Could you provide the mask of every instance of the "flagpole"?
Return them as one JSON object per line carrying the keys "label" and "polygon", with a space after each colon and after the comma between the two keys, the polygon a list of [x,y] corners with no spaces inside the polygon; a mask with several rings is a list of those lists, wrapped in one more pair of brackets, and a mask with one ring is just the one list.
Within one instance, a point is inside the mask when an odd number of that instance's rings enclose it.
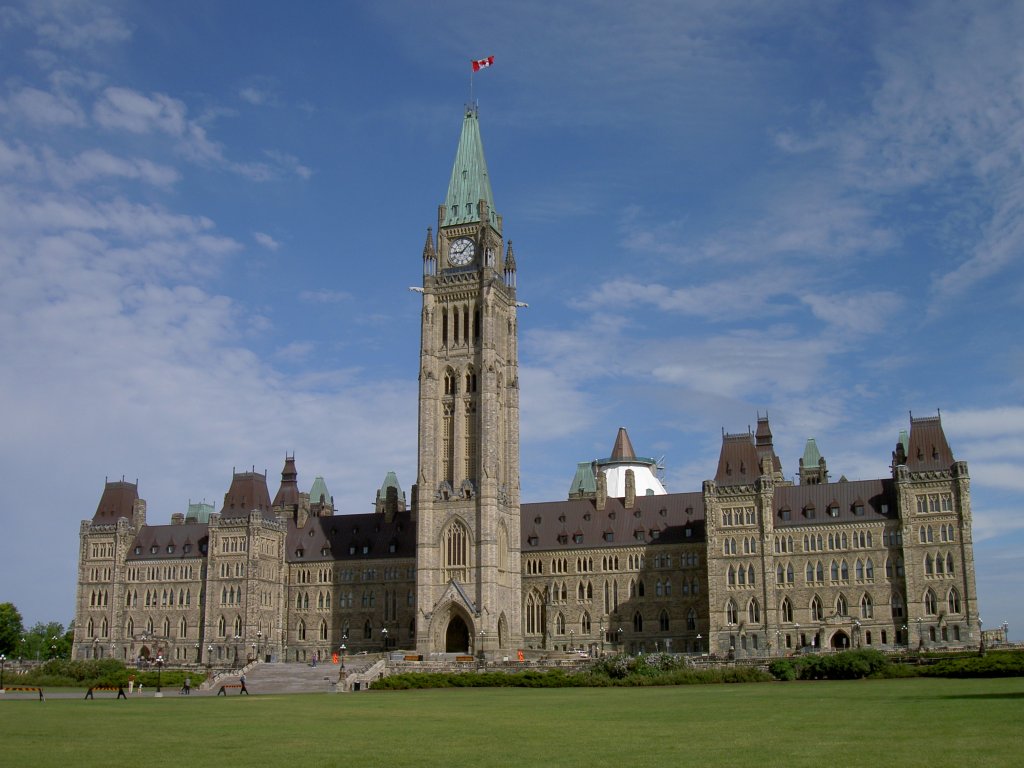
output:
{"label": "flagpole", "polygon": [[473,76],[475,71],[471,66],[470,81],[470,99],[469,101],[471,105],[473,102]]}

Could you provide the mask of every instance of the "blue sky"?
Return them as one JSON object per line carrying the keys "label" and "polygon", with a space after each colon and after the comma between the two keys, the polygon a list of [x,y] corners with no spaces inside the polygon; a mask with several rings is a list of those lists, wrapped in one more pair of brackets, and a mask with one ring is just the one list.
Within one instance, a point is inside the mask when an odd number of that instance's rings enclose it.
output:
{"label": "blue sky", "polygon": [[971,469],[979,597],[986,626],[1024,624],[1018,590],[1024,581],[1022,326],[1024,214],[1024,7],[1017,3],[708,2],[173,3],[31,2],[0,7],[0,398],[5,535],[0,546],[1,601],[13,600],[28,621],[72,618],[79,522],[93,514],[106,478],[138,480],[153,523],[163,523],[193,500],[221,501],[234,468],[266,470],[274,493],[286,452],[295,452],[303,488],[323,474],[342,512],[366,512],[388,469],[408,488],[414,476],[419,297],[406,289],[420,281],[422,244],[446,190],[474,58],[496,56],[474,82],[494,196],[518,260],[521,342],[523,499],[563,499],[578,461],[606,456],[621,424],[640,453],[664,458],[669,491],[695,490],[714,473],[722,429],[742,432],[767,410],[786,474],[795,474],[805,438],[814,436],[836,479],[886,476],[897,434],[909,416],[941,413],[952,449]]}

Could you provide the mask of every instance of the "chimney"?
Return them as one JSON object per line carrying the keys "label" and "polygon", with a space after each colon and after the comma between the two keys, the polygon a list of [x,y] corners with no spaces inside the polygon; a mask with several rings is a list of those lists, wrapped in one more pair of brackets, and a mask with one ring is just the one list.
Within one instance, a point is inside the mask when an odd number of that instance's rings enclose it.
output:
{"label": "chimney", "polygon": [[607,480],[604,471],[598,471],[596,478],[596,510],[601,511],[605,510],[607,499]]}
{"label": "chimney", "polygon": [[635,474],[633,469],[627,469],[625,473],[625,491],[624,508],[631,509],[635,506],[636,498],[636,493]]}

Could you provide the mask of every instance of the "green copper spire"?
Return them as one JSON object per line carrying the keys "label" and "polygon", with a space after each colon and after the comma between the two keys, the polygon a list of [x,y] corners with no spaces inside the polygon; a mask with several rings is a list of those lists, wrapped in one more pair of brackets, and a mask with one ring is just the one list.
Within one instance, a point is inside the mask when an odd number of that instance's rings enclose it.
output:
{"label": "green copper spire", "polygon": [[498,230],[500,220],[495,211],[492,191],[486,164],[479,127],[478,112],[476,106],[467,106],[462,129],[445,202],[446,209],[443,226],[473,223],[482,221],[477,203],[481,200],[486,201],[489,223]]}

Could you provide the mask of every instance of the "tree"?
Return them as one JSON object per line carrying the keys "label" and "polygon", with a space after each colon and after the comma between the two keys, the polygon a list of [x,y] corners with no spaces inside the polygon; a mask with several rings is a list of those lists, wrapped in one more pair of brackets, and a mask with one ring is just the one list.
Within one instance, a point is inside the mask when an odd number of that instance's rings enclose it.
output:
{"label": "tree", "polygon": [[20,639],[24,631],[22,616],[12,602],[0,603],[0,652],[5,654],[12,659],[16,654]]}
{"label": "tree", "polygon": [[24,642],[20,644],[25,646],[23,654],[26,659],[43,660],[60,657],[69,658],[71,632],[66,633],[63,625],[58,622],[38,622],[24,634]]}

